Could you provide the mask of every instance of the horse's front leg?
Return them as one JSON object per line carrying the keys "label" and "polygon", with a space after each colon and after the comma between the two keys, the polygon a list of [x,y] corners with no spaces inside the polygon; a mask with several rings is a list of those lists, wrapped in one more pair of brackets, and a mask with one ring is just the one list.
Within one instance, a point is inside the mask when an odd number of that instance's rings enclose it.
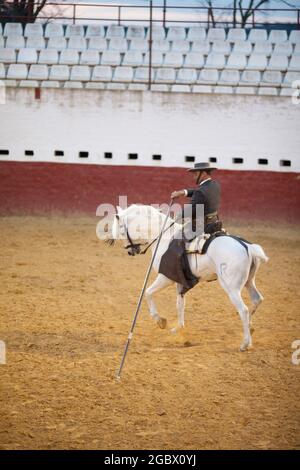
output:
{"label": "horse's front leg", "polygon": [[172,328],[171,331],[172,333],[176,333],[181,329],[184,327],[184,321],[185,303],[185,299],[184,294],[181,293],[182,286],[179,284],[177,284],[177,303],[178,323],[178,327]]}
{"label": "horse's front leg", "polygon": [[151,316],[152,316],[160,328],[164,329],[167,325],[167,320],[164,318],[159,316],[156,306],[153,299],[153,294],[158,291],[163,289],[173,283],[173,281],[169,279],[165,276],[162,274],[158,274],[157,278],[156,279],[151,286],[148,287],[146,291],[146,297],[148,304]]}

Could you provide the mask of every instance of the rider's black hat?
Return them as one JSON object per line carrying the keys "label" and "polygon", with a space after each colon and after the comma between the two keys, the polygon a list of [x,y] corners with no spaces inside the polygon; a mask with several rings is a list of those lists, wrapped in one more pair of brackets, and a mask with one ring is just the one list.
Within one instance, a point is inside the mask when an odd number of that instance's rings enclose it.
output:
{"label": "rider's black hat", "polygon": [[218,168],[216,167],[211,166],[209,162],[199,162],[201,163],[196,163],[193,168],[188,169],[187,171],[193,171],[191,172],[200,171],[211,170],[215,170]]}

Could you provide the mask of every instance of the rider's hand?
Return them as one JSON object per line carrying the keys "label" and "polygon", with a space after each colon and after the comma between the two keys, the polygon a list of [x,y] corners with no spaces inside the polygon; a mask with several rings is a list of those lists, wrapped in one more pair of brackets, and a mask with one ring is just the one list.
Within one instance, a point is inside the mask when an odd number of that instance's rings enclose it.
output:
{"label": "rider's hand", "polygon": [[180,190],[182,191],[176,191],[172,192],[171,197],[173,199],[180,197],[185,195],[185,194],[184,190]]}

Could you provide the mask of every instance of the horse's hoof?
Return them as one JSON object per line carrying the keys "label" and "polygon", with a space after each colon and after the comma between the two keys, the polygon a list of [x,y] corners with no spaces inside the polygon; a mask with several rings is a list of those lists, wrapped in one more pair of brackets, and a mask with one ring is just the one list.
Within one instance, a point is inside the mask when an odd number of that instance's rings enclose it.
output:
{"label": "horse's hoof", "polygon": [[163,318],[159,318],[161,319],[157,320],[157,325],[162,329],[166,329],[167,325],[167,319]]}
{"label": "horse's hoof", "polygon": [[249,345],[243,344],[240,346],[240,352],[243,352],[248,350]]}

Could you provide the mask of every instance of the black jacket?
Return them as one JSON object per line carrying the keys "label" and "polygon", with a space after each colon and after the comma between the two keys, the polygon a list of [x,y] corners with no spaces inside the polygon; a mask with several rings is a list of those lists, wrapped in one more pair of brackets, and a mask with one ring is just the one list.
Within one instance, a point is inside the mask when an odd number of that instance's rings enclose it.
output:
{"label": "black jacket", "polygon": [[196,204],[204,204],[204,216],[216,212],[218,212],[220,203],[220,186],[218,182],[210,179],[205,182],[201,184],[195,189],[188,189],[187,192],[188,192],[187,196],[191,198],[192,212],[193,216],[192,217],[194,220],[196,212]]}

